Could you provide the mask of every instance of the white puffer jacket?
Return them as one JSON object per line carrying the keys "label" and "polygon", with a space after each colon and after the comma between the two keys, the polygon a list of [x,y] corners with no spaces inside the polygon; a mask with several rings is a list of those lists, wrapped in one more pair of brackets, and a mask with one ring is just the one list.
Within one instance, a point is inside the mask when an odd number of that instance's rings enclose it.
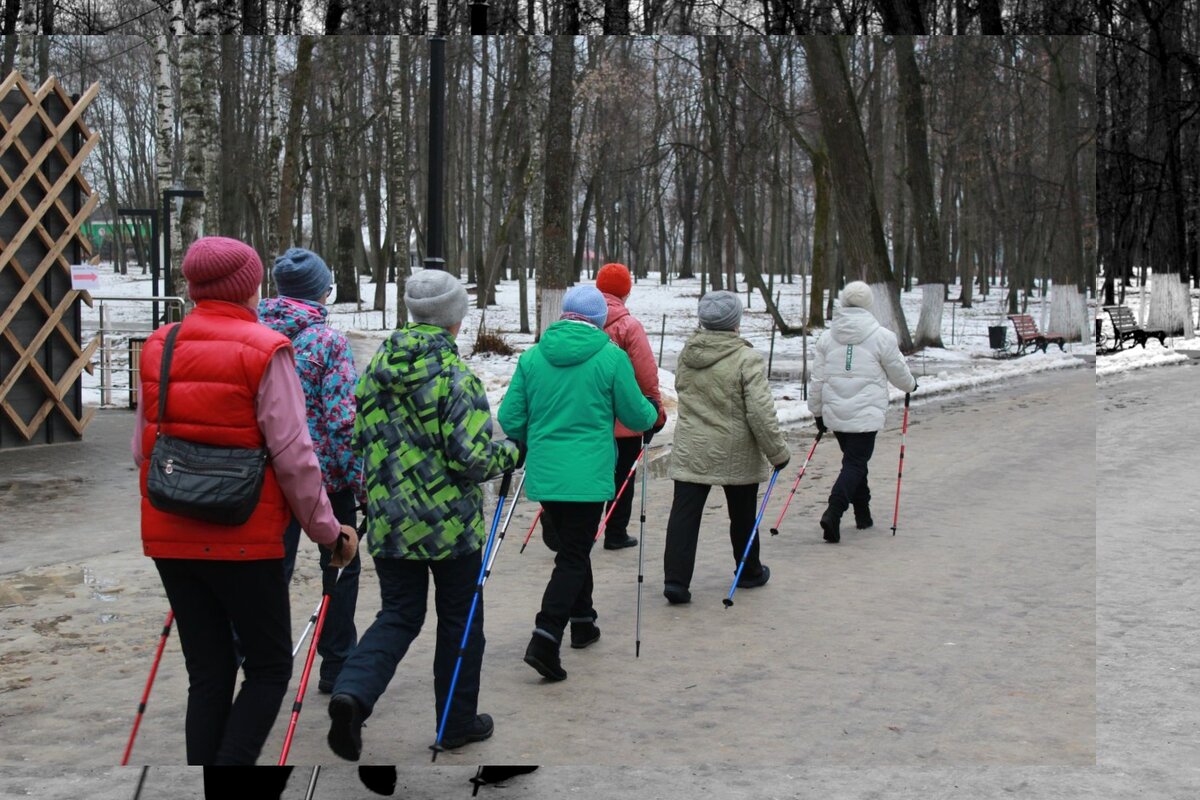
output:
{"label": "white puffer jacket", "polygon": [[816,342],[808,406],[814,416],[820,416],[829,430],[839,432],[862,432],[879,431],[884,427],[888,398],[888,381],[905,392],[911,392],[917,385],[899,349],[895,334],[881,325],[867,308],[842,307],[835,311],[831,326]]}

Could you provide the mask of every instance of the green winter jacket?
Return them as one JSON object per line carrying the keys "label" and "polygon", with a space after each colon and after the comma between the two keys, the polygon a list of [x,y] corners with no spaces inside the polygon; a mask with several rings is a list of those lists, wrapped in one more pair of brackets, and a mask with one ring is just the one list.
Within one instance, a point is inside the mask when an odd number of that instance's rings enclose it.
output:
{"label": "green winter jacket", "polygon": [[458,356],[455,342],[446,329],[428,324],[410,324],[398,329],[382,344],[357,385],[356,396],[355,450],[363,454],[367,498],[368,548],[372,556],[416,560],[438,560],[466,556],[484,546],[485,532],[480,482],[515,468],[519,452],[513,443],[492,441],[493,428],[488,402],[481,382]]}
{"label": "green winter jacket", "polygon": [[615,419],[634,431],[648,430],[657,420],[657,410],[640,392],[629,357],[602,330],[582,321],[564,320],[552,324],[541,337],[540,342],[521,355],[497,416],[505,435],[528,444],[524,491],[531,500],[598,502],[613,499],[616,454],[613,425]]}
{"label": "green winter jacket", "polygon": [[678,402],[678,414],[668,474],[674,480],[711,485],[744,485],[762,482],[770,476],[771,466],[785,462],[791,456],[776,419],[774,401],[767,381],[763,356],[735,332],[701,330],[690,337],[680,355],[675,380]]}

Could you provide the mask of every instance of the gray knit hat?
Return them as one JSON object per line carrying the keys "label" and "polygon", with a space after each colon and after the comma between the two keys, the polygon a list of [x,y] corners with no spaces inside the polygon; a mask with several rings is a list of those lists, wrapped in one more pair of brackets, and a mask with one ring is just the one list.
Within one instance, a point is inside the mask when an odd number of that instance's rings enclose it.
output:
{"label": "gray knit hat", "polygon": [[449,273],[438,269],[424,269],[408,278],[405,289],[405,304],[414,322],[435,325],[445,328],[449,328],[461,322],[466,315],[468,304],[468,295],[460,280]]}
{"label": "gray knit hat", "polygon": [[702,327],[709,330],[728,331],[733,331],[739,326],[742,314],[742,305],[740,299],[735,293],[727,291],[710,291],[700,299],[698,308],[699,320]]}

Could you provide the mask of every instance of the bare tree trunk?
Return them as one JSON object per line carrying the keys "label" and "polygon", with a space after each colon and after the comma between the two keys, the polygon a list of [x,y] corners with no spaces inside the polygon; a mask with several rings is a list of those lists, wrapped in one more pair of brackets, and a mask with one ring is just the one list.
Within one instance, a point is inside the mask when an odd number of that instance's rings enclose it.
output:
{"label": "bare tree trunk", "polygon": [[409,66],[409,46],[406,36],[389,36],[388,85],[391,89],[388,96],[389,132],[387,189],[388,199],[388,222],[389,238],[393,243],[393,250],[397,255],[395,266],[397,305],[396,328],[407,322],[407,313],[403,298],[409,267],[409,239],[408,198],[406,160],[407,148],[406,137],[409,121],[403,87],[407,86]]}
{"label": "bare tree trunk", "polygon": [[549,107],[555,111],[547,118],[544,169],[543,227],[542,232],[543,268],[538,273],[538,336],[561,315],[562,298],[570,281],[569,248],[569,215],[572,180],[571,157],[571,112],[574,96],[574,39],[564,36],[556,36],[552,40]]}
{"label": "bare tree trunk", "polygon": [[275,219],[276,241],[289,246],[302,244],[292,241],[292,228],[296,205],[299,193],[302,121],[312,75],[312,56],[316,41],[315,36],[300,36],[297,43],[296,65],[292,81],[292,87],[284,139],[284,154],[279,186],[278,215]]}
{"label": "bare tree trunk", "polygon": [[876,294],[874,313],[881,324],[896,332],[902,351],[912,351],[912,342],[900,303],[899,288],[892,272],[872,184],[864,138],[839,39],[834,37],[805,37],[803,42],[808,61],[817,106],[829,153],[840,239],[850,263],[851,274],[870,283]]}
{"label": "bare tree trunk", "polygon": [[[265,211],[265,263],[270,265],[272,259],[280,253],[280,235],[277,221],[280,216],[280,180],[279,159],[283,146],[283,139],[280,127],[279,104],[281,94],[278,71],[278,39],[270,36],[266,41],[267,87],[267,133]],[[264,270],[263,296],[269,296],[271,284],[270,270]]]}

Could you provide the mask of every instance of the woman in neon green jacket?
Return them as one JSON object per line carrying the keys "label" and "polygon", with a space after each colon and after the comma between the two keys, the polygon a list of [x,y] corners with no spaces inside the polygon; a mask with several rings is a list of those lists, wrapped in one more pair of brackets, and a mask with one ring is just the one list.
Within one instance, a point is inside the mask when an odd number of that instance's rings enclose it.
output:
{"label": "woman in neon green jacket", "polygon": [[600,638],[592,598],[590,552],[600,520],[604,502],[614,498],[613,477],[616,455],[612,432],[614,419],[637,433],[651,428],[658,419],[658,408],[642,395],[628,357],[603,331],[608,306],[602,294],[592,286],[575,286],[563,296],[563,317],[547,329],[538,343],[521,356],[497,416],[506,436],[527,443],[525,490],[531,500],[540,501],[560,544],[524,660],[550,681],[566,679],[558,654],[566,624],[570,621],[572,647],[583,648]]}

